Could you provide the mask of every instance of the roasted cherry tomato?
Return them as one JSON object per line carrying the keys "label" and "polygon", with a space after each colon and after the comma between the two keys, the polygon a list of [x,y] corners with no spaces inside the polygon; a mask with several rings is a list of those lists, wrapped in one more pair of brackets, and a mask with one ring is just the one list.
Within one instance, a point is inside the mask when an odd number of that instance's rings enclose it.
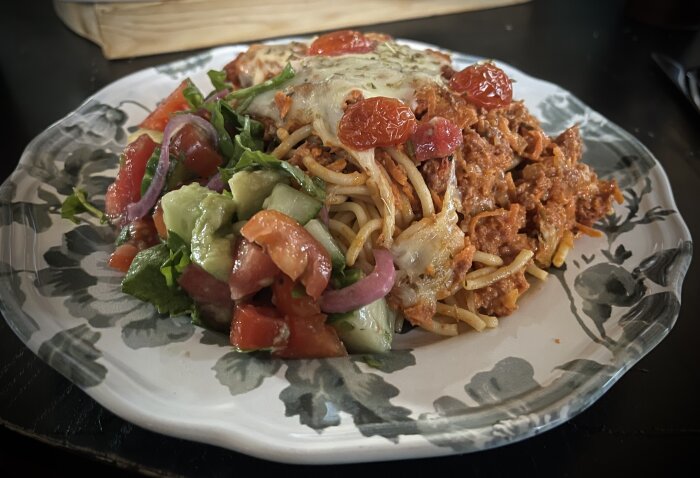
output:
{"label": "roasted cherry tomato", "polygon": [[376,147],[388,147],[404,143],[409,139],[416,129],[416,119],[412,110],[398,99],[385,97],[374,97],[367,99],[362,99],[355,103],[348,106],[338,125],[338,136],[343,144],[357,150],[365,150]]}
{"label": "roasted cherry tomato", "polygon": [[175,90],[156,107],[139,126],[142,128],[154,130],[163,131],[169,120],[171,114],[175,112],[189,109],[189,105],[183,93],[188,84],[188,80],[184,80]]}
{"label": "roasted cherry tomato", "polygon": [[241,229],[241,235],[247,239],[260,245],[279,269],[294,280],[299,279],[305,286],[306,293],[316,300],[326,288],[330,279],[331,267],[331,262],[327,251],[307,230],[296,221],[283,213],[273,210],[262,210],[254,215]]}
{"label": "roasted cherry tomato", "polygon": [[444,157],[452,154],[463,141],[461,130],[453,122],[441,117],[434,117],[429,122],[419,124],[411,139],[414,147],[415,159],[419,162],[431,159]]}
{"label": "roasted cherry tomato", "polygon": [[480,107],[491,109],[506,106],[512,101],[512,82],[504,72],[491,62],[474,64],[454,74],[450,81],[450,86],[454,91],[464,94],[469,101]]}
{"label": "roasted cherry tomato", "polygon": [[376,43],[364,36],[361,32],[350,30],[343,30],[325,34],[318,37],[309,47],[308,54],[312,55],[335,56],[350,53],[366,53],[372,51],[375,47]]}

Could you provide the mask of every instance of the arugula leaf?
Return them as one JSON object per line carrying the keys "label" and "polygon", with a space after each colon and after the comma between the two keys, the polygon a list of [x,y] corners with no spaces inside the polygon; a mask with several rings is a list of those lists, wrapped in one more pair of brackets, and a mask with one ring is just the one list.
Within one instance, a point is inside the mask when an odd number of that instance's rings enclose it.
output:
{"label": "arugula leaf", "polygon": [[159,160],[160,154],[160,147],[156,147],[153,152],[151,156],[147,161],[144,176],[142,180],[141,187],[141,193],[142,197],[145,194],[149,187],[155,174]]}
{"label": "arugula leaf", "polygon": [[85,190],[73,187],[73,194],[67,197],[62,204],[61,209],[61,218],[68,219],[77,224],[80,220],[74,216],[81,213],[87,212],[100,219],[100,223],[103,224],[107,222],[107,217],[105,213],[100,210],[88,201]]}
{"label": "arugula leaf", "polygon": [[189,105],[190,109],[197,109],[201,107],[204,103],[204,97],[199,89],[191,80],[187,79],[187,86],[183,91],[183,95],[187,101]]}
{"label": "arugula leaf", "polygon": [[169,250],[167,244],[160,244],[141,251],[137,254],[121,284],[122,291],[139,299],[149,302],[155,306],[160,313],[167,313],[174,315],[190,312],[195,308],[192,299],[181,289],[168,286],[165,279],[160,270],[161,266],[169,257]]}
{"label": "arugula leaf", "polygon": [[[209,106],[211,114],[211,122],[218,134],[219,144],[219,148],[227,160],[227,167],[233,167],[238,161],[245,150],[260,150],[264,146],[262,138],[264,133],[264,126],[259,122],[237,112],[225,101],[219,100]],[[228,131],[233,130],[239,132],[232,138]]]}
{"label": "arugula leaf", "polygon": [[239,107],[236,109],[240,112],[244,112],[249,105],[251,100],[256,96],[270,90],[279,88],[283,84],[295,76],[295,73],[290,63],[288,63],[280,74],[261,83],[245,88],[234,91],[226,96],[225,100],[230,100],[234,99],[239,100]]}
{"label": "arugula leaf", "polygon": [[294,179],[305,193],[321,201],[325,200],[325,184],[320,178],[312,178],[305,173],[298,167],[286,161],[282,161],[271,155],[260,151],[253,151],[249,149],[245,149],[238,162],[231,168],[220,168],[222,178],[229,178],[239,171],[250,168],[271,169],[280,169],[286,173]]}
{"label": "arugula leaf", "polygon": [[160,271],[164,278],[168,287],[175,287],[177,279],[184,270],[190,263],[190,248],[183,238],[169,229],[166,244],[169,250],[169,257],[161,264]]}
{"label": "arugula leaf", "polygon": [[233,84],[227,81],[227,75],[225,71],[221,70],[208,70],[207,74],[212,84],[216,91],[220,91],[226,89],[233,89]]}

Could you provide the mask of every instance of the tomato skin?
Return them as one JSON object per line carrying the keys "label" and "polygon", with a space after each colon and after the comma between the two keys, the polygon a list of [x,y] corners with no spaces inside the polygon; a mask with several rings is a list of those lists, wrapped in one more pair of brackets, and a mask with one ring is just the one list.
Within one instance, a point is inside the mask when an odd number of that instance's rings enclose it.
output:
{"label": "tomato skin", "polygon": [[116,222],[123,226],[126,210],[129,204],[139,200],[141,196],[141,186],[147,162],[156,147],[156,143],[147,135],[143,134],[127,146],[122,153],[122,160],[120,168],[114,183],[108,187],[105,198],[105,212],[112,222]]}
{"label": "tomato skin", "polygon": [[452,154],[463,141],[462,131],[452,122],[442,117],[434,117],[429,122],[419,124],[411,139],[414,149],[415,159],[419,162],[431,159],[444,157]]}
{"label": "tomato skin", "polygon": [[229,337],[231,345],[242,351],[249,351],[263,349],[276,349],[283,348],[287,345],[290,333],[288,325],[274,308],[257,306],[247,304],[235,306],[231,324]]}
{"label": "tomato skin", "polygon": [[374,97],[367,99],[362,99],[355,103],[348,106],[338,125],[338,136],[343,144],[357,150],[365,150],[377,147],[388,147],[405,143],[416,130],[417,124],[415,116],[410,108],[397,99],[385,97]]}
{"label": "tomato skin", "polygon": [[108,261],[109,267],[118,271],[125,273],[127,272],[134,258],[140,250],[135,245],[128,242],[117,247],[115,251],[111,255]]}
{"label": "tomato skin", "polygon": [[239,238],[235,247],[234,258],[234,262],[229,279],[229,286],[232,299],[238,300],[255,293],[263,288],[272,284],[277,276],[281,275],[279,269],[261,247],[243,238]]}
{"label": "tomato skin", "polygon": [[287,315],[300,316],[308,316],[320,314],[320,307],[317,301],[306,295],[302,295],[296,298],[294,291],[296,284],[289,277],[284,274],[280,274],[275,280],[272,287],[273,293],[273,302],[278,310]]}
{"label": "tomato skin", "polygon": [[331,269],[331,262],[327,251],[314,237],[295,220],[284,214],[274,210],[262,210],[254,215],[241,229],[241,234],[248,240],[256,243],[261,246],[266,253],[280,270],[294,280],[299,279],[304,285],[308,295],[317,300],[326,288],[330,279]]}
{"label": "tomato skin", "polygon": [[321,314],[303,317],[288,316],[284,319],[289,328],[289,339],[286,347],[272,353],[276,356],[286,358],[320,358],[346,356],[347,352],[333,327],[325,324],[326,316]]}
{"label": "tomato skin", "polygon": [[169,120],[172,113],[189,109],[189,105],[183,93],[188,84],[187,78],[167,97],[145,118],[139,126],[142,128],[160,131],[163,131]]}
{"label": "tomato skin", "polygon": [[164,213],[159,200],[154,209],[152,217],[156,231],[158,235],[161,239],[167,239],[167,228],[164,222]]}
{"label": "tomato skin", "polygon": [[208,178],[217,172],[218,168],[223,162],[223,158],[217,151],[207,133],[197,126],[189,122],[181,128],[173,137],[170,144],[170,148],[171,154],[177,156],[181,154],[185,157],[184,166],[190,171],[203,178]]}
{"label": "tomato skin", "polygon": [[377,43],[364,36],[361,32],[350,30],[340,30],[319,36],[310,46],[307,55],[336,56],[349,53],[366,53],[374,50]]}
{"label": "tomato skin", "polygon": [[469,66],[453,75],[450,81],[450,86],[454,91],[464,94],[468,100],[477,106],[492,109],[498,107],[506,106],[512,102],[512,83],[508,76],[499,68],[492,63],[488,62],[486,63],[477,63]]}

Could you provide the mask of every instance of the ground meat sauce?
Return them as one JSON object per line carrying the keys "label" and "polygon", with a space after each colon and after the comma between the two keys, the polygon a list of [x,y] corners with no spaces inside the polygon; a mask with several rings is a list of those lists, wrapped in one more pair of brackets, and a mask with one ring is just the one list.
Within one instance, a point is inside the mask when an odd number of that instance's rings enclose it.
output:
{"label": "ground meat sauce", "polygon": [[[548,268],[558,245],[566,231],[577,233],[577,224],[590,226],[610,211],[612,199],[620,195],[616,183],[599,179],[587,165],[580,163],[583,147],[578,128],[574,126],[553,139],[544,133],[539,123],[519,100],[506,106],[489,110],[478,108],[438,88],[425,88],[418,92],[416,116],[424,122],[437,115],[448,118],[463,129],[463,144],[454,154],[458,185],[461,195],[460,227],[467,233],[477,250],[499,255],[507,265],[523,248],[534,251],[536,265]],[[516,300],[529,286],[523,270],[491,285],[473,292],[478,312],[498,316],[510,315],[517,307]],[[449,158],[438,158],[424,162],[419,168],[430,189],[440,195],[444,194],[449,178]]]}

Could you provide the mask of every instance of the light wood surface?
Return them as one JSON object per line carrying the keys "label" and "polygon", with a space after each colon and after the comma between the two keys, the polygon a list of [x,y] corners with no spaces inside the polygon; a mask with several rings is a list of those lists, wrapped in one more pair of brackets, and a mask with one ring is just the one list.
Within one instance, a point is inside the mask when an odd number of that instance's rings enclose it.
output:
{"label": "light wood surface", "polygon": [[55,11],[69,28],[100,45],[106,58],[114,59],[192,49],[316,31],[438,15],[524,3],[530,0],[267,0],[178,0],[126,3],[78,3],[61,0],[54,0]]}

